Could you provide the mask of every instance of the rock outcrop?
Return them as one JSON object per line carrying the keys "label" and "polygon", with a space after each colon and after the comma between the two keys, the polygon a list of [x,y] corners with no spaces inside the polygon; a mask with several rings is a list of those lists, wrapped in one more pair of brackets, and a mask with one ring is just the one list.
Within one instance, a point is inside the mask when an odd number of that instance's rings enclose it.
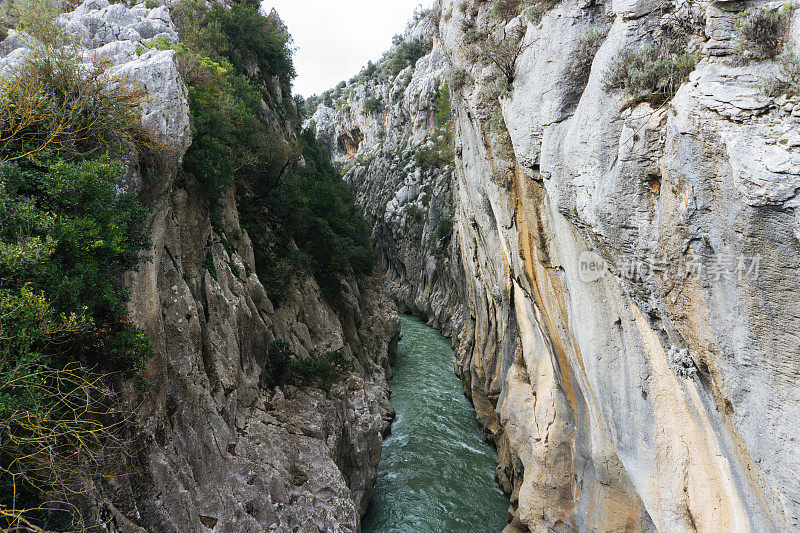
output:
{"label": "rock outcrop", "polygon": [[[353,188],[357,201],[374,227],[374,242],[383,255],[384,269],[388,274],[386,287],[402,311],[422,316],[448,336],[456,335],[462,324],[460,307],[465,289],[460,257],[450,235],[455,206],[453,196],[453,165],[420,165],[414,156],[421,150],[432,149],[437,141],[435,116],[436,97],[445,87],[447,63],[443,48],[437,47],[413,66],[408,66],[395,77],[388,79],[372,79],[350,85],[333,108],[322,103],[310,120],[316,125],[318,137],[328,144],[336,160],[348,169],[345,179]],[[406,42],[431,41],[433,30],[429,19],[425,19],[410,27],[404,36]],[[369,99],[381,100],[381,110],[366,112],[365,105]]]}
{"label": "rock outcrop", "polygon": [[[254,271],[253,246],[239,222],[233,188],[224,195],[218,212],[219,224],[227,230],[225,245],[211,224],[207,203],[197,185],[180,174],[171,158],[156,180],[139,176],[135,152],[131,154],[123,188],[138,191],[150,204],[151,255],[138,272],[128,274],[131,319],[148,334],[155,352],[144,377],[151,383],[143,393],[131,386],[123,392],[131,415],[130,475],[105,479],[86,489],[84,520],[112,531],[221,531],[225,532],[302,531],[357,532],[372,493],[382,442],[394,413],[388,399],[386,379],[399,335],[399,317],[377,278],[350,282],[336,302],[325,301],[313,278],[290,288],[281,306],[274,306]],[[179,38],[166,7],[109,5],[106,0],[88,0],[63,18],[68,29],[85,44],[84,61],[107,61],[110,83],[134,83],[149,93],[141,109],[144,124],[160,139],[172,158],[178,162],[192,142],[187,91],[176,69],[173,51],[148,50],[146,44],[156,39],[177,42]],[[265,378],[269,344],[277,338],[287,341],[295,354],[308,358],[339,349],[356,367],[327,392],[311,387],[268,387]],[[4,73],[28,54],[28,37],[12,32],[3,48],[0,69]]]}
{"label": "rock outcrop", "polygon": [[[798,98],[768,98],[758,84],[778,69],[774,62],[735,63],[735,16],[745,6],[726,2],[552,2],[540,17],[519,3],[443,0],[413,29],[434,42],[431,53],[394,79],[359,80],[344,87],[332,107],[323,104],[314,116],[320,134],[350,166],[347,178],[372,220],[396,300],[449,333],[458,346],[456,370],[498,450],[497,480],[511,498],[511,531],[785,531],[800,528],[800,497],[797,417],[800,413],[800,341],[797,337],[800,230],[796,207],[800,172]],[[688,79],[667,104],[629,103],[619,92],[604,88],[604,77],[621,49],[641,47],[676,17],[690,26],[688,46],[700,59]],[[431,171],[420,168],[412,157],[434,135],[434,93],[446,79],[451,83],[455,165]],[[474,50],[492,36],[496,43],[514,32],[523,37],[506,74]],[[576,83],[572,62],[592,30],[603,36],[584,83]],[[431,230],[443,207],[453,209],[455,222],[450,247],[433,243]],[[377,116],[365,110],[366,95],[382,98],[386,110]],[[795,13],[791,33],[796,47],[800,23]],[[414,231],[407,228],[412,216],[420,220]],[[356,149],[342,140],[362,138]],[[510,15],[500,8],[508,3],[517,7]]]}

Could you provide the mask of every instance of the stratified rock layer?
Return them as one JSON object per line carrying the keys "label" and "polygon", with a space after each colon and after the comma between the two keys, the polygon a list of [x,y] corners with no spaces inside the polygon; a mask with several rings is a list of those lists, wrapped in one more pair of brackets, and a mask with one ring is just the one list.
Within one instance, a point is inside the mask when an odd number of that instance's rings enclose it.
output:
{"label": "stratified rock layer", "polygon": [[[498,449],[497,481],[511,495],[512,531],[783,531],[800,528],[800,455],[797,446],[800,405],[800,301],[797,297],[800,226],[797,208],[800,179],[800,114],[797,98],[767,98],[757,84],[778,67],[771,61],[736,66],[729,60],[736,43],[734,18],[743,5],[705,2],[692,6],[696,36],[689,41],[701,61],[667,106],[627,105],[625,97],[603,89],[604,74],[620,49],[644,45],[661,22],[683,9],[664,2],[562,2],[535,23],[523,13],[500,21],[490,1],[438,1],[428,20],[412,29],[435,41],[431,54],[419,61],[409,81],[369,81],[345,88],[345,94],[381,94],[387,110],[377,117],[363,111],[364,97],[349,96],[347,113],[322,106],[315,116],[320,135],[336,149],[342,137],[360,130],[363,140],[336,155],[341,160],[354,156],[347,178],[372,220],[397,300],[450,333],[458,345],[456,370]],[[451,98],[455,122],[455,168],[430,173],[414,166],[411,157],[433,133],[433,90],[447,78],[463,80]],[[510,88],[491,99],[486,92],[500,74],[476,58],[468,31],[475,27],[494,35],[520,27],[525,36]],[[605,33],[584,88],[569,76],[574,53],[591,28]],[[456,218],[451,248],[428,244],[439,205],[452,206]],[[406,229],[415,205],[423,233]],[[798,36],[798,14],[794,14],[792,36]],[[593,260],[602,270],[581,270]],[[502,150],[502,135],[510,138],[510,149]]]}

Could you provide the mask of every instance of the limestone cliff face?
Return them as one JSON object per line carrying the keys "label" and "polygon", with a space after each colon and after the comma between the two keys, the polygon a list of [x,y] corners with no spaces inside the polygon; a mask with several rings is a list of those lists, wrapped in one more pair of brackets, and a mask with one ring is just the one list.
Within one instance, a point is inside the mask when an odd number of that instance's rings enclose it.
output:
{"label": "limestone cliff face", "polygon": [[[453,165],[424,167],[417,163],[415,155],[421,149],[433,147],[435,140],[435,100],[446,79],[447,62],[442,47],[436,46],[431,53],[387,80],[369,80],[364,83],[351,84],[332,108],[322,103],[311,119],[316,124],[318,137],[328,143],[336,160],[349,169],[344,178],[353,188],[357,201],[373,225],[375,244],[382,253],[388,290],[402,310],[422,316],[449,336],[457,335],[462,323],[460,303],[465,289],[460,255],[448,229],[444,235],[439,229],[453,220],[454,212]],[[409,28],[404,37],[408,43],[417,40],[431,42],[433,30],[430,20],[424,19]],[[370,98],[381,102],[378,111],[365,111],[365,104]]]}
{"label": "limestone cliff face", "polygon": [[[119,186],[138,190],[152,208],[150,224],[153,247],[149,261],[126,279],[131,291],[130,314],[133,321],[148,333],[155,353],[145,375],[151,385],[146,391],[126,390],[131,416],[132,460],[130,476],[105,480],[88,489],[85,519],[113,531],[221,531],[225,532],[302,531],[357,532],[373,489],[383,436],[393,415],[385,379],[399,334],[399,321],[393,305],[385,297],[379,280],[349,281],[341,299],[333,304],[323,299],[316,283],[310,279],[291,288],[283,303],[275,308],[254,271],[253,245],[239,223],[233,189],[224,196],[218,215],[231,245],[212,229],[207,206],[197,184],[178,174],[177,164],[192,141],[186,89],[173,62],[173,51],[146,50],[144,45],[156,38],[179,40],[167,7],[149,9],[142,4],[129,8],[102,0],[89,0],[63,18],[69,29],[84,38],[86,60],[109,60],[111,77],[140,84],[150,95],[142,109],[144,123],[156,133],[175,157],[157,179],[144,179],[137,173],[136,154],[130,154],[127,178]],[[312,387],[266,387],[264,377],[269,343],[277,338],[287,340],[296,354],[305,357],[339,349],[356,367],[327,393]],[[0,69],[8,68],[28,53],[23,36],[13,33],[3,45]]]}
{"label": "limestone cliff face", "polygon": [[[458,348],[456,369],[498,449],[497,481],[511,495],[512,531],[783,531],[800,528],[800,496],[798,436],[800,358],[798,288],[800,147],[796,99],[766,97],[757,84],[778,67],[769,61],[733,67],[734,17],[744,6],[725,2],[691,2],[692,48],[701,58],[690,77],[666,106],[628,105],[620,93],[604,90],[603,77],[620,49],[645,45],[657,29],[688,6],[656,1],[561,2],[534,24],[524,11],[498,17],[492,2],[443,0],[434,6],[428,33],[434,50],[419,62],[402,94],[397,82],[353,87],[352,94],[381,93],[390,104],[383,115],[363,117],[360,98],[351,97],[349,114],[321,107],[315,116],[321,136],[337,143],[346,132],[386,131],[386,138],[364,134],[347,178],[373,218],[377,243],[401,239],[383,247],[388,271],[400,302],[415,294],[414,309],[442,326],[449,319],[428,311],[444,301]],[[432,87],[446,79],[462,81],[452,92],[456,155],[454,169],[428,175],[392,154],[392,139],[408,139],[402,147],[414,151],[431,131]],[[474,29],[493,36],[518,31],[523,37],[507,91],[486,94],[500,73],[470,53]],[[424,248],[418,232],[404,231],[403,205],[420,205],[424,221],[436,219],[438,205],[453,205],[455,221],[450,249]],[[604,34],[584,87],[569,75],[574,52],[592,28]],[[397,268],[431,256],[427,271]],[[419,198],[427,186],[434,192],[428,208]],[[436,278],[444,280],[443,292],[426,292]],[[792,26],[796,45],[800,21],[795,13]],[[594,261],[601,270],[581,269]],[[749,269],[760,255],[758,272]]]}

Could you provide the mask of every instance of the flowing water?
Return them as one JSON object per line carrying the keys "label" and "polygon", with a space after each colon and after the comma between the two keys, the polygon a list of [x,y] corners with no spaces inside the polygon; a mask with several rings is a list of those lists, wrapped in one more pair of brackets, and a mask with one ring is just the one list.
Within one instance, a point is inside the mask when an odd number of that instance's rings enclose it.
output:
{"label": "flowing water", "polygon": [[401,320],[403,336],[393,368],[391,401],[397,413],[390,436],[384,443],[374,498],[363,524],[363,533],[499,533],[505,526],[508,500],[497,487],[493,478],[496,456],[494,449],[484,441],[484,436],[477,424],[472,406],[463,395],[461,385],[453,372],[454,354],[449,341],[416,318],[403,316]]}

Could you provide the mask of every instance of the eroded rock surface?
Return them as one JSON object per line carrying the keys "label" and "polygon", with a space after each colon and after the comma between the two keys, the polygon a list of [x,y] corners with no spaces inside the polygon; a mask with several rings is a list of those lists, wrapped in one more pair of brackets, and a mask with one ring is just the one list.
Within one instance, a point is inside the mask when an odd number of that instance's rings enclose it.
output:
{"label": "eroded rock surface", "polygon": [[[800,360],[798,285],[800,152],[797,98],[768,98],[758,85],[778,67],[771,60],[736,66],[730,57],[737,41],[734,18],[743,5],[702,2],[692,6],[696,35],[688,43],[701,57],[691,76],[666,106],[628,105],[621,94],[603,89],[604,74],[620,49],[644,45],[664,18],[686,7],[662,2],[562,2],[535,23],[523,13],[500,20],[489,2],[443,0],[435,4],[426,36],[434,42],[432,54],[420,60],[410,80],[368,81],[344,88],[349,111],[322,106],[315,116],[321,137],[330,142],[342,162],[354,155],[347,177],[372,220],[397,300],[446,330],[458,345],[456,369],[498,451],[497,480],[511,497],[512,531],[786,531],[800,528],[799,462]],[[419,91],[453,79],[455,71],[465,83],[452,92],[456,155],[454,168],[427,173],[404,157],[432,136],[433,91]],[[493,100],[485,94],[499,73],[470,54],[471,27],[496,35],[521,28],[524,41],[508,91]],[[438,205],[452,206],[455,215],[452,248],[425,246],[424,234],[403,229],[412,204],[421,210],[420,220],[436,220]],[[569,77],[573,51],[592,28],[605,33],[584,87]],[[377,116],[363,111],[364,93],[381,96],[387,111]],[[363,138],[355,147],[340,141],[357,129]],[[599,274],[580,269],[593,259],[602,266]],[[507,132],[496,132],[498,107]],[[427,187],[433,191],[430,204],[419,200]],[[795,13],[792,34],[797,47],[798,17]],[[443,280],[442,292],[431,291],[437,279]]]}
{"label": "eroded rock surface", "polygon": [[[109,531],[216,532],[357,532],[373,490],[382,442],[394,413],[388,399],[386,376],[400,331],[396,308],[385,296],[379,278],[349,282],[341,298],[333,303],[324,300],[313,279],[291,287],[282,305],[274,307],[253,269],[254,259],[251,241],[239,222],[232,188],[224,197],[218,215],[230,245],[214,231],[199,185],[179,175],[174,164],[155,179],[137,176],[136,154],[130,154],[127,178],[120,186],[139,191],[151,206],[152,254],[138,272],[128,274],[131,319],[149,335],[155,353],[144,376],[152,384],[144,393],[132,387],[124,392],[132,416],[129,429],[132,437],[130,476],[102,481],[87,490],[84,519]],[[167,7],[109,5],[106,0],[89,0],[64,17],[68,29],[83,40],[85,61],[106,60],[110,81],[142,86],[149,94],[142,108],[142,120],[178,162],[192,142],[187,91],[176,69],[172,51],[149,50],[145,45],[154,39],[179,40]],[[311,387],[267,387],[265,372],[269,343],[276,339],[287,340],[295,353],[304,358],[339,349],[356,367],[327,392]],[[29,38],[13,31],[1,49],[0,69],[4,74],[29,53]],[[204,264],[210,257],[214,264],[214,275]]]}

